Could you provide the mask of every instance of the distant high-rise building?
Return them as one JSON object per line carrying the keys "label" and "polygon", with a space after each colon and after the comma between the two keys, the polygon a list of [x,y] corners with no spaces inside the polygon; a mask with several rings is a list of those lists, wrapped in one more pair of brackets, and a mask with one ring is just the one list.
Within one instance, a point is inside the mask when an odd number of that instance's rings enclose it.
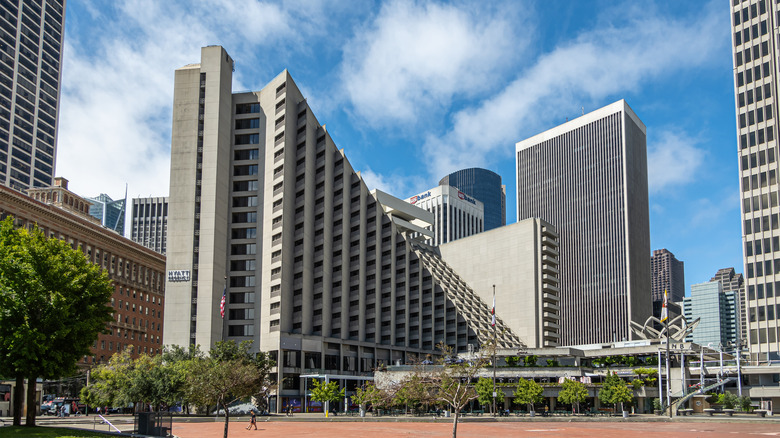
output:
{"label": "distant high-rise building", "polygon": [[144,246],[162,254],[166,254],[166,241],[168,214],[168,197],[150,197],[148,198],[135,198],[132,200],[131,229],[131,239],[136,242]]}
{"label": "distant high-rise building", "polygon": [[501,176],[489,170],[480,168],[470,168],[454,172],[446,176],[439,181],[440,186],[448,185],[455,187],[465,194],[482,202],[484,206],[484,231],[506,225],[506,187],[502,183]]}
{"label": "distant high-rise building", "polygon": [[434,232],[434,237],[428,244],[438,245],[476,234],[484,230],[484,208],[483,203],[455,188],[447,185],[441,185],[406,199],[407,202],[432,213],[434,217],[433,224],[426,228]]}
{"label": "distant high-rise building", "polygon": [[[677,260],[673,253],[666,249],[654,250],[651,259],[651,296],[653,308],[653,316],[660,318],[664,296],[664,292],[668,290],[668,300],[677,303],[682,302],[685,295],[684,262]],[[671,318],[678,316],[669,314]]]}
{"label": "distant high-rise building", "polygon": [[746,324],[744,282],[744,278],[742,274],[736,274],[734,267],[727,268],[719,269],[716,274],[712,277],[710,281],[720,281],[722,285],[722,289],[724,293],[729,293],[733,292],[737,298],[737,312],[736,316],[738,319],[736,339],[743,339],[747,329]]}
{"label": "distant high-rise building", "polygon": [[39,0],[35,1],[0,1],[0,183],[20,191],[32,187],[48,187],[52,185],[56,158],[56,152],[65,9],[65,0]]}
{"label": "distant high-rise building", "polygon": [[560,234],[561,345],[589,344],[627,339],[631,336],[629,321],[643,324],[651,314],[650,283],[650,247],[646,147],[646,128],[625,101],[621,100],[516,144],[517,198],[517,220],[538,217],[553,225]]}
{"label": "distant high-rise building", "polygon": [[736,137],[741,199],[744,270],[747,296],[745,300],[746,329],[743,335],[748,339],[751,362],[776,361],[780,359],[780,304],[776,297],[780,284],[780,214],[778,210],[778,171],[778,126],[775,117],[778,111],[777,96],[780,89],[777,72],[780,67],[777,46],[780,35],[778,17],[780,6],[772,0],[729,1],[732,31],[733,65],[737,133]]}
{"label": "distant high-rise building", "polygon": [[700,317],[700,323],[694,331],[686,337],[686,341],[693,342],[702,345],[712,344],[725,346],[736,341],[738,337],[739,324],[738,319],[738,312],[739,300],[736,292],[725,292],[721,281],[716,280],[691,286],[691,297],[684,297],[684,313],[687,321],[692,321]]}
{"label": "distant high-rise building", "polygon": [[85,198],[92,203],[89,210],[89,214],[99,220],[102,225],[124,236],[125,214],[125,209],[126,199],[114,200],[106,194],[102,194],[93,198]]}

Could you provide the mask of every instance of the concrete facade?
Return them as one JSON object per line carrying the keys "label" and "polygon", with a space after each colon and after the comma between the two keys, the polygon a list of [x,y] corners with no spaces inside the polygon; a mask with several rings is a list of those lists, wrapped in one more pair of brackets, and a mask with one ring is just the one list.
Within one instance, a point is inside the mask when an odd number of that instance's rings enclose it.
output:
{"label": "concrete facade", "polygon": [[493,288],[495,284],[496,312],[529,348],[554,347],[560,345],[560,316],[558,280],[558,234],[552,225],[537,218],[532,218],[439,246],[443,259],[488,303],[492,302]]}
{"label": "concrete facade", "polygon": [[484,206],[481,202],[452,186],[446,185],[441,185],[406,199],[410,203],[433,214],[432,224],[426,228],[433,232],[433,238],[428,243],[434,245],[439,245],[484,231]]}
{"label": "concrete facade", "polygon": [[780,288],[780,223],[778,209],[778,162],[777,152],[778,129],[774,115],[777,111],[777,93],[780,88],[777,75],[778,61],[777,41],[780,34],[778,19],[780,8],[776,2],[761,0],[739,1],[729,2],[731,20],[735,103],[737,157],[738,161],[741,199],[744,272],[746,288],[745,312],[748,316],[743,336],[747,336],[752,362],[780,361],[780,316],[777,292]]}
{"label": "concrete facade", "polygon": [[2,44],[0,51],[0,183],[20,191],[32,187],[47,187],[52,185],[56,158],[62,55],[64,36],[65,0],[46,0],[42,2],[3,1],[0,5],[0,37]]}
{"label": "concrete facade", "polygon": [[518,220],[537,216],[553,225],[560,235],[561,343],[565,345],[585,344],[630,339],[629,320],[643,324],[651,314],[650,285],[650,247],[646,147],[646,128],[623,99],[518,143],[516,147],[517,193]]}
{"label": "concrete facade", "polygon": [[[168,277],[165,343],[181,345],[198,344],[207,349],[219,340],[254,341],[254,349],[270,352],[277,360],[276,377],[282,384],[274,401],[276,408],[301,402],[306,380],[303,376],[319,373],[335,376],[367,376],[380,362],[385,364],[432,352],[441,341],[462,352],[489,340],[490,307],[458,278],[422,236],[430,237],[431,214],[379,191],[370,191],[314,115],[286,70],[257,92],[231,93],[232,60],[221,46],[203,47],[200,63],[181,67],[175,74],[167,262]],[[521,342],[499,318],[500,344],[511,348]],[[219,305],[224,292],[227,301],[223,320]]]}

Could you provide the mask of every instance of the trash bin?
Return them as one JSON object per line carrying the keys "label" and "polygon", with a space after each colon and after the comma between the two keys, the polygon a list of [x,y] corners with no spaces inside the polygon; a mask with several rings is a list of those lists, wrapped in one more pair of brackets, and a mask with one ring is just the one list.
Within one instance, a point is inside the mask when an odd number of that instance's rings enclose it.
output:
{"label": "trash bin", "polygon": [[135,433],[143,435],[156,435],[156,426],[154,418],[154,413],[148,412],[136,413],[136,428]]}

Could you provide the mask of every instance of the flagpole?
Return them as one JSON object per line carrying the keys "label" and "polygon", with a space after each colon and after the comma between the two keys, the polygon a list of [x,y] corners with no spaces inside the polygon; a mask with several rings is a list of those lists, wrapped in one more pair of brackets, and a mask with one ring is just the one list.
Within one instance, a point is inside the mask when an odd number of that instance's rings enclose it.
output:
{"label": "flagpole", "polygon": [[223,294],[220,305],[221,305],[221,319],[222,319],[221,341],[224,342],[225,322],[224,314],[225,312],[227,301],[226,292],[227,280],[227,276],[225,276],[224,279]]}
{"label": "flagpole", "polygon": [[497,344],[496,328],[495,319],[495,283],[493,286],[493,300],[492,317],[491,321],[493,326],[494,341],[493,350],[493,416],[496,416],[496,399],[497,395],[496,386],[496,366]]}

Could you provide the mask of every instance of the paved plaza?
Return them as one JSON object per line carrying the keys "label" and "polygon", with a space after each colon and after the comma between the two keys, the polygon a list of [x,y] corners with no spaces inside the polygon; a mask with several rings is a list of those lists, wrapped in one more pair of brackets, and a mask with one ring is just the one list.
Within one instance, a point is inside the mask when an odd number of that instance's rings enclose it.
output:
{"label": "paved plaza", "polygon": [[[734,419],[699,417],[688,418],[684,417],[672,421],[656,416],[641,416],[625,421],[621,419],[554,419],[519,419],[465,418],[458,426],[458,436],[462,438],[563,436],[574,437],[622,438],[633,434],[650,436],[677,437],[729,437],[744,436],[765,437],[780,436],[780,419],[747,417]],[[269,436],[291,438],[298,437],[339,438],[412,436],[429,438],[450,437],[452,428],[451,419],[425,420],[401,417],[397,418],[367,419],[338,417],[326,419],[320,414],[299,414],[291,418],[282,416],[258,417],[258,430],[245,430],[249,418],[244,416],[231,419],[229,437]],[[174,418],[173,433],[180,438],[222,438],[224,424],[222,418]],[[45,418],[38,425],[68,427],[107,431],[106,425],[94,424],[91,417],[62,419]],[[125,434],[132,431],[133,421],[131,416],[115,416],[110,418]]]}

